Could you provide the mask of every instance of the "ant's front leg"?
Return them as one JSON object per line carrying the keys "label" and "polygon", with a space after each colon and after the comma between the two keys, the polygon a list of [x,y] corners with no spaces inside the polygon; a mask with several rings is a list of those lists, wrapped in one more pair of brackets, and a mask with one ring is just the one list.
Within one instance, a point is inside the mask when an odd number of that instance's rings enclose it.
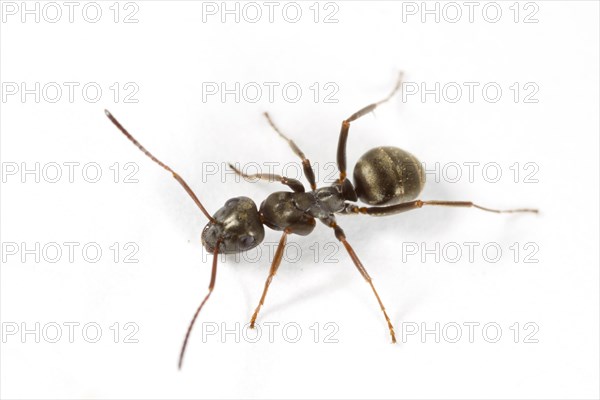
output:
{"label": "ant's front leg", "polygon": [[283,253],[286,243],[288,234],[292,232],[286,228],[283,233],[276,251],[274,257],[267,280],[266,280],[263,292],[259,304],[256,308],[250,322],[250,328],[253,329],[259,312],[264,303],[269,287],[281,263],[283,257]]}
{"label": "ant's front leg", "polygon": [[519,209],[512,209],[502,210],[483,207],[468,201],[428,201],[417,200],[413,201],[390,206],[372,207],[360,207],[353,204],[347,204],[341,214],[363,214],[375,216],[386,216],[398,214],[404,212],[422,208],[424,206],[438,206],[461,207],[473,207],[484,211],[496,213],[510,213],[525,212],[538,213],[538,209],[531,209],[527,208]]}
{"label": "ant's front leg", "polygon": [[289,187],[295,192],[304,193],[305,189],[302,183],[296,179],[284,177],[279,175],[273,174],[258,173],[256,174],[246,174],[239,170],[233,165],[229,163],[229,167],[235,171],[239,175],[245,178],[253,179],[257,179],[264,180],[272,182],[277,181]]}

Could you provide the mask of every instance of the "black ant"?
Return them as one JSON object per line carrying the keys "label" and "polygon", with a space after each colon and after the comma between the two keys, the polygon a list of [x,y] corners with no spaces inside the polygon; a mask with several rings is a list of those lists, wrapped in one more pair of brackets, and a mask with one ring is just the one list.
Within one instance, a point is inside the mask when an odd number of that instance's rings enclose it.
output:
{"label": "black ant", "polygon": [[[292,150],[302,161],[304,173],[312,190],[306,193],[304,185],[298,180],[273,174],[246,175],[231,165],[237,174],[249,178],[280,182],[293,190],[275,192],[267,197],[258,209],[253,201],[246,197],[237,197],[230,199],[212,217],[207,211],[189,186],[178,174],[147,151],[116,119],[109,111],[105,110],[106,115],[117,128],[146,155],[163,168],[170,172],[209,220],[202,233],[201,239],[205,249],[213,254],[212,272],[207,294],[196,311],[187,330],[179,358],[180,369],[190,333],[199,313],[214,289],[216,277],[218,253],[238,253],[252,249],[263,241],[265,232],[263,225],[283,233],[279,242],[259,304],[251,318],[250,327],[253,328],[261,307],[264,303],[267,292],[281,262],[288,234],[308,235],[315,229],[317,219],[333,230],[336,237],[343,245],[360,273],[372,289],[387,322],[392,343],[396,342],[394,328],[369,274],[347,240],[343,230],[336,222],[335,214],[364,214],[374,216],[386,216],[430,206],[474,207],[485,211],[498,213],[531,212],[538,213],[535,209],[496,210],[480,206],[468,201],[431,201],[415,200],[425,185],[425,175],[421,164],[415,156],[397,147],[377,147],[366,152],[358,161],[354,169],[354,184],[347,178],[346,165],[346,145],[351,122],[373,111],[380,105],[391,99],[401,86],[402,72],[393,90],[386,98],[361,109],[342,122],[337,151],[337,163],[340,174],[339,179],[329,187],[317,188],[311,164],[299,147],[279,130],[268,114],[264,114],[272,128],[289,144]],[[351,204],[359,199],[373,207],[361,207]]]}

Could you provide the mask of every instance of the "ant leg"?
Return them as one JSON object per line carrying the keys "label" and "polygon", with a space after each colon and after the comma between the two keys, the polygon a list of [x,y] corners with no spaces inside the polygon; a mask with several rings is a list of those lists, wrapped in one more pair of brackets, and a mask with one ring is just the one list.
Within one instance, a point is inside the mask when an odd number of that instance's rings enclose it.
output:
{"label": "ant leg", "polygon": [[400,88],[403,76],[403,72],[400,72],[397,82],[391,93],[384,99],[369,105],[361,109],[342,122],[342,125],[338,143],[337,156],[337,162],[340,173],[339,183],[343,183],[347,176],[346,169],[346,146],[350,125],[350,123],[367,114],[375,110],[380,105],[391,99]]}
{"label": "ant leg", "polygon": [[310,185],[312,190],[316,190],[316,184],[314,172],[311,166],[310,162],[305,155],[295,143],[295,142],[282,133],[274,123],[269,115],[266,111],[264,114],[268,121],[271,127],[275,130],[278,135],[288,142],[292,150],[295,154],[301,158],[305,175]]}
{"label": "ant leg", "polygon": [[229,167],[232,169],[239,175],[245,178],[265,180],[271,182],[278,181],[285,185],[289,186],[294,192],[304,193],[305,189],[302,183],[296,179],[284,177],[274,174],[256,173],[258,174],[246,174],[239,170],[233,165],[230,162]]}
{"label": "ant leg", "polygon": [[347,240],[344,232],[341,227],[338,226],[333,217],[320,220],[334,230],[336,238],[343,244],[355,265],[363,277],[371,287],[373,292],[375,295],[386,320],[392,340],[392,343],[396,343],[396,340],[394,328],[382,302],[373,284],[372,279],[368,273],[360,260]]}
{"label": "ant leg", "polygon": [[253,329],[259,312],[261,308],[264,303],[266,296],[268,290],[272,280],[276,273],[281,263],[283,255],[283,251],[287,240],[287,236],[290,232],[287,228],[283,233],[276,251],[274,257],[270,270],[269,275],[266,281],[264,289],[259,304],[255,310],[250,322],[250,328]]}
{"label": "ant leg", "polygon": [[473,207],[484,211],[496,213],[512,213],[525,212],[538,213],[538,209],[530,209],[526,208],[520,209],[512,209],[502,210],[483,207],[468,201],[427,201],[418,200],[414,201],[390,206],[374,207],[361,207],[351,204],[347,204],[345,209],[342,212],[342,214],[365,214],[375,216],[387,216],[396,214],[421,208],[428,205],[437,206],[462,207]]}

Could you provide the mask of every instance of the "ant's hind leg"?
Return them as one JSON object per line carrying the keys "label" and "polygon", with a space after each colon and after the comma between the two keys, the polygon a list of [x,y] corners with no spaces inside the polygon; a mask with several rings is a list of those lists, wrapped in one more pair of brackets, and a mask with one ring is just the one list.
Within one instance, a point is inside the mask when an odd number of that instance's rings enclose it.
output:
{"label": "ant's hind leg", "polygon": [[367,114],[375,110],[380,105],[390,100],[397,92],[400,89],[404,73],[400,72],[397,82],[391,93],[385,98],[375,103],[373,103],[361,109],[342,122],[341,130],[338,142],[337,155],[337,162],[340,173],[339,183],[343,182],[346,178],[347,175],[346,170],[346,146],[350,125],[350,123]]}
{"label": "ant's hind leg", "polygon": [[245,178],[265,180],[271,182],[278,181],[283,184],[288,186],[295,192],[305,193],[305,189],[302,183],[296,179],[284,177],[274,174],[256,173],[258,174],[246,174],[239,170],[233,165],[229,163],[229,167],[235,171],[239,175]]}
{"label": "ant's hind leg", "polygon": [[276,132],[280,137],[287,141],[291,148],[294,153],[301,158],[303,166],[304,173],[310,185],[312,190],[316,190],[316,184],[315,175],[309,160],[307,159],[305,155],[295,143],[295,142],[282,133],[272,120],[269,114],[265,111],[264,115],[270,125]]}
{"label": "ant's hind leg", "polygon": [[461,207],[473,207],[484,211],[496,213],[514,213],[523,212],[538,213],[538,209],[521,208],[523,209],[512,209],[502,210],[483,207],[468,201],[426,201],[418,200],[414,201],[390,206],[374,207],[361,207],[351,204],[347,204],[342,214],[365,214],[375,216],[387,216],[422,208],[424,206],[438,206]]}

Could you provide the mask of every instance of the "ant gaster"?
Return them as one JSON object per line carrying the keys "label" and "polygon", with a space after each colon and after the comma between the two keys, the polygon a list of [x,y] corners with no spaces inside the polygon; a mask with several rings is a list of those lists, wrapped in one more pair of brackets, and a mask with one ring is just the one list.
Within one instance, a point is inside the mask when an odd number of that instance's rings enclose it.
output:
{"label": "ant gaster", "polygon": [[[280,131],[266,112],[266,118],[271,127],[288,143],[292,150],[302,161],[304,173],[312,189],[307,193],[301,181],[277,175],[260,173],[252,175],[245,174],[230,165],[235,172],[244,177],[279,182],[289,187],[292,191],[279,191],[270,195],[261,204],[259,209],[249,197],[238,197],[230,199],[211,217],[187,183],[174,171],[151,154],[105,109],[106,115],[115,126],[146,155],[163,168],[170,172],[183,187],[209,221],[202,233],[201,239],[206,250],[213,254],[212,271],[208,292],[196,311],[188,327],[179,357],[180,369],[190,333],[199,313],[214,289],[217,269],[217,254],[222,253],[237,253],[249,250],[259,245],[264,238],[264,225],[274,230],[283,232],[273,259],[260,301],[251,319],[250,328],[254,327],[260,309],[264,303],[267,292],[281,262],[288,235],[293,234],[305,236],[314,231],[317,219],[334,231],[335,236],[343,245],[360,273],[370,286],[378,302],[387,323],[392,343],[396,342],[394,328],[369,274],[347,240],[345,233],[336,221],[335,214],[364,214],[372,216],[388,216],[429,206],[473,207],[493,213],[538,212],[534,209],[499,210],[482,207],[468,201],[431,201],[415,200],[421,192],[425,183],[425,175],[421,164],[414,155],[395,147],[377,147],[366,152],[358,161],[354,169],[354,184],[347,178],[346,165],[346,145],[351,123],[374,110],[380,105],[390,100],[402,84],[402,72],[391,94],[382,100],[364,107],[342,122],[337,151],[337,163],[340,174],[339,179],[329,187],[317,188],[311,163],[297,145]],[[371,207],[360,207],[354,204],[359,199]]]}

